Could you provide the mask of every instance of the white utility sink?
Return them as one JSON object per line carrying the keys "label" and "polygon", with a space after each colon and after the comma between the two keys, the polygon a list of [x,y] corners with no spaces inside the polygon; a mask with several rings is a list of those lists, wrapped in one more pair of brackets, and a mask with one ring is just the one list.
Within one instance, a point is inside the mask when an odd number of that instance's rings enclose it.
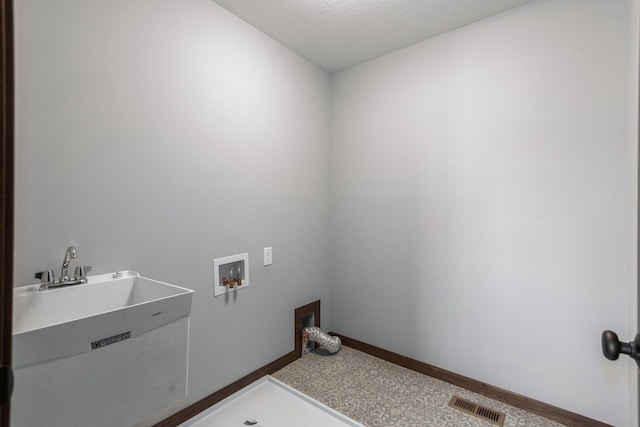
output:
{"label": "white utility sink", "polygon": [[193,291],[188,289],[142,277],[137,272],[126,271],[88,277],[88,283],[40,291],[39,284],[14,288],[13,335],[14,367],[20,367],[81,354],[136,337],[190,315]]}

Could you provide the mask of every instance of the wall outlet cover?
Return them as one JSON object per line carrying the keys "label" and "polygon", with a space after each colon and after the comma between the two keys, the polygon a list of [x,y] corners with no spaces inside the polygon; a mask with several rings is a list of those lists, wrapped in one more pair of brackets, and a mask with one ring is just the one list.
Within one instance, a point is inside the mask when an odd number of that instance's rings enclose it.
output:
{"label": "wall outlet cover", "polygon": [[273,260],[272,255],[272,247],[265,247],[264,250],[264,266],[272,265]]}

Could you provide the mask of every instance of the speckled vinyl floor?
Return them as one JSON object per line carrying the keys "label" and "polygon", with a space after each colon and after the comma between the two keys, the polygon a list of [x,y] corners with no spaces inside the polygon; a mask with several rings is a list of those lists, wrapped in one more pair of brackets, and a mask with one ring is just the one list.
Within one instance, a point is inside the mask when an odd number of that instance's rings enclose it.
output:
{"label": "speckled vinyl floor", "polygon": [[438,426],[457,427],[490,427],[494,424],[448,407],[453,394],[507,414],[504,426],[513,427],[553,427],[562,425],[436,379],[382,360],[356,350],[343,346],[339,353],[330,355],[320,349],[308,354],[275,373],[273,377],[297,389],[356,421],[372,427]]}

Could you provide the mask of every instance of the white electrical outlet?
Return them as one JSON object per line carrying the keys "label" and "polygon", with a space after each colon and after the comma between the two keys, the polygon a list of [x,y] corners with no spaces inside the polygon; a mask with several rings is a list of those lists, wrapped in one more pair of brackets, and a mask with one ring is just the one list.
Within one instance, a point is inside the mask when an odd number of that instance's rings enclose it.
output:
{"label": "white electrical outlet", "polygon": [[264,266],[272,265],[272,247],[267,247],[265,248],[264,249]]}

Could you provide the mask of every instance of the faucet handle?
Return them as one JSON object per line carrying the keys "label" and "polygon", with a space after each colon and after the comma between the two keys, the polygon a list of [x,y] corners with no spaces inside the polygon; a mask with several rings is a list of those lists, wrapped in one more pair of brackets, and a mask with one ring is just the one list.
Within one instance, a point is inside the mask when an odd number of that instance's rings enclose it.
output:
{"label": "faucet handle", "polygon": [[49,285],[54,283],[55,281],[54,274],[52,270],[44,270],[46,271],[39,272],[35,274],[35,278],[40,279],[41,281],[41,286],[45,287],[45,289]]}
{"label": "faucet handle", "polygon": [[75,272],[74,276],[75,280],[86,280],[86,274],[93,269],[92,268],[91,266],[78,266],[75,268]]}

